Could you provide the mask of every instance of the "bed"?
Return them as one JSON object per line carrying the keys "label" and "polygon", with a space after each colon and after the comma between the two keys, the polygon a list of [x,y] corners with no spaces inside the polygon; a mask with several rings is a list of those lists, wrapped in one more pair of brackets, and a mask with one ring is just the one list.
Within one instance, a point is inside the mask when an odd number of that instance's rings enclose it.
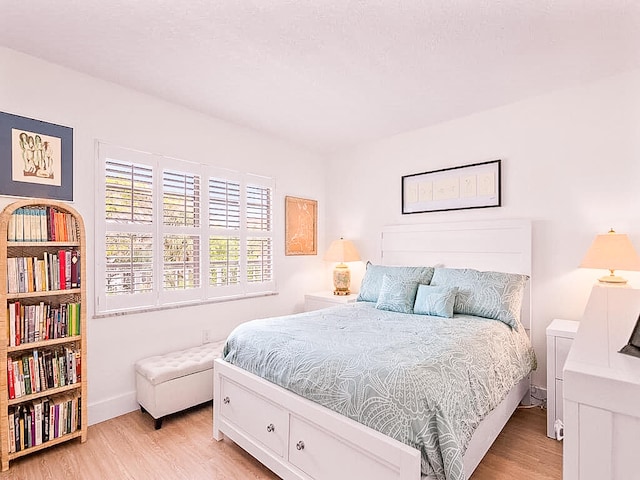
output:
{"label": "bed", "polygon": [[[451,319],[418,316],[411,312],[389,311],[368,302],[283,318],[266,319],[241,325],[228,339],[224,360],[217,360],[214,369],[214,438],[229,437],[284,479],[330,479],[351,478],[417,480],[427,478],[460,480],[469,477],[518,404],[527,400],[528,372],[536,364],[525,334],[529,331],[530,289],[527,281],[518,322],[510,326],[501,321],[457,314]],[[531,254],[531,226],[527,220],[451,223],[387,227],[381,234],[381,259],[385,265],[445,265],[433,275],[436,290],[446,284],[447,274],[467,272],[455,269],[461,267],[510,273],[511,278],[530,274]],[[492,339],[510,348],[528,364],[512,371],[491,366],[507,355],[480,352]],[[475,362],[492,377],[498,377],[500,388],[475,377],[468,365]],[[435,397],[448,397],[448,402],[436,403],[422,398],[421,387],[436,391]],[[454,421],[446,413],[448,403],[457,405],[466,414]],[[433,369],[444,372],[445,378],[419,377],[416,372]],[[476,347],[450,333],[470,330],[468,337],[479,339]],[[415,367],[406,363],[416,354],[422,362]],[[429,352],[440,359],[438,364],[425,359]],[[400,398],[399,404],[389,404],[384,396]],[[472,387],[469,393],[461,394],[466,382]],[[480,355],[469,363],[466,353]],[[450,337],[453,350],[443,349]],[[426,324],[437,330],[423,330]],[[402,386],[393,392],[391,384]]]}

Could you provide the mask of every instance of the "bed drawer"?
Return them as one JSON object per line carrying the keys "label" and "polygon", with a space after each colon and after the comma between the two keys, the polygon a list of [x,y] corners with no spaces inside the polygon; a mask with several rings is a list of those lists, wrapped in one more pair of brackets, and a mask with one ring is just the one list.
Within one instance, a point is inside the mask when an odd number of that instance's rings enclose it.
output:
{"label": "bed drawer", "polygon": [[235,425],[267,447],[279,456],[283,456],[285,448],[288,430],[288,413],[263,397],[251,392],[224,377],[221,382],[222,400],[220,410],[222,417]]}
{"label": "bed drawer", "polygon": [[290,421],[289,450],[289,462],[316,480],[325,480],[365,478],[369,480],[391,480],[400,478],[399,472],[389,465],[354,445],[347,442],[316,425],[308,422],[292,414]]}

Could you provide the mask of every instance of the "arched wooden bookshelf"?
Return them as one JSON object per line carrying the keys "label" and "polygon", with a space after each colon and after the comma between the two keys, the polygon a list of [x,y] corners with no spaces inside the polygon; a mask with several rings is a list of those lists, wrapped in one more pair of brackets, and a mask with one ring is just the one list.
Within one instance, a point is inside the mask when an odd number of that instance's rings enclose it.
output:
{"label": "arched wooden bookshelf", "polygon": [[86,254],[84,221],[77,211],[65,203],[41,199],[25,199],[7,205],[0,215],[0,303],[4,312],[0,317],[0,451],[1,471],[7,471],[10,461],[72,439],[86,440],[87,432],[86,293]]}

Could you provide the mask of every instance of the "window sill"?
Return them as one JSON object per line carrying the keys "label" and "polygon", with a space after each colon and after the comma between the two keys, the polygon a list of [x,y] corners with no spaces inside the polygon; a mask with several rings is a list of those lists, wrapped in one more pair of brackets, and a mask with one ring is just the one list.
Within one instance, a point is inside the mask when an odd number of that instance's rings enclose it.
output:
{"label": "window sill", "polygon": [[215,298],[204,300],[191,301],[167,304],[159,306],[153,306],[122,310],[115,310],[97,313],[92,316],[93,319],[97,319],[136,314],[145,313],[190,307],[241,300],[278,295],[278,291],[272,291],[270,292],[265,292],[228,296]]}

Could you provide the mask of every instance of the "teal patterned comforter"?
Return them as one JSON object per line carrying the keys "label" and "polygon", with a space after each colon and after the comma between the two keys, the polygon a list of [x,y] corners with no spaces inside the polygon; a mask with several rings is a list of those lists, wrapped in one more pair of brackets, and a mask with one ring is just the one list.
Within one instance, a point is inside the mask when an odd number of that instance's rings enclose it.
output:
{"label": "teal patterned comforter", "polygon": [[464,480],[463,455],[477,425],[506,395],[511,388],[535,368],[536,360],[523,328],[513,330],[502,322],[478,317],[456,315],[453,319],[376,310],[371,303],[358,303],[354,306],[341,306],[302,314],[251,321],[238,326],[229,336],[224,351],[224,359],[231,363],[421,451],[423,474],[435,475],[438,479]]}

